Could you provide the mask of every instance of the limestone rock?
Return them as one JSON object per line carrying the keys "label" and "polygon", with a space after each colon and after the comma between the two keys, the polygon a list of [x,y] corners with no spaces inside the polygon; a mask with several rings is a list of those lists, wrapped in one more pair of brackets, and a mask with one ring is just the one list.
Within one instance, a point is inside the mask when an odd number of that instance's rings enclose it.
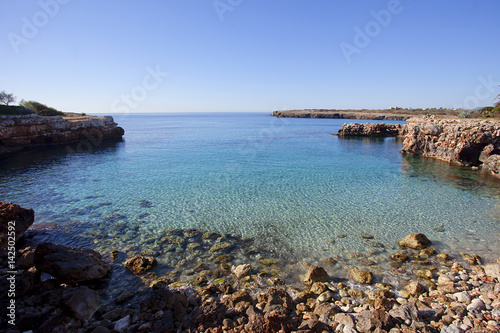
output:
{"label": "limestone rock", "polygon": [[500,156],[496,155],[496,143],[500,134],[497,121],[473,119],[440,119],[425,116],[427,117],[416,117],[407,120],[408,125],[407,127],[408,131],[404,140],[402,152],[414,155],[418,155],[435,158],[451,162],[457,163],[463,166],[478,166],[483,162],[486,169],[490,168],[485,161],[492,159],[492,168],[495,169]]}
{"label": "limestone rock", "polygon": [[389,310],[389,315],[393,317],[393,318],[397,318],[403,322],[410,321],[419,321],[421,320],[421,316],[415,303],[409,302],[399,307],[394,309],[390,311]]}
{"label": "limestone rock", "polygon": [[25,231],[33,224],[34,220],[34,211],[31,209],[27,209],[23,208],[18,205],[13,203],[3,202],[0,201],[0,249],[7,249],[9,232],[14,232],[16,241],[20,239],[24,234]]}
{"label": "limestone rock", "polygon": [[356,329],[360,332],[372,332],[377,329],[382,330],[390,330],[392,327],[392,323],[391,318],[387,312],[380,310],[373,310],[371,311],[366,311],[362,312],[357,316],[357,320]]}
{"label": "limestone rock", "polygon": [[474,254],[459,253],[461,254],[463,260],[471,265],[480,264],[482,263],[481,259],[478,255]]}
{"label": "limestone rock", "polygon": [[110,266],[102,260],[101,254],[93,250],[53,244],[51,243],[43,243],[38,245],[35,251],[35,256],[34,261],[36,268],[42,272],[48,273],[64,283],[70,284],[74,284],[85,281],[99,279],[105,276],[110,270]]}
{"label": "limestone rock", "polygon": [[390,258],[398,262],[403,262],[408,261],[409,258],[408,255],[401,253],[396,253],[391,255],[390,254]]}
{"label": "limestone rock", "polygon": [[405,288],[405,290],[409,292],[410,294],[415,295],[419,295],[425,292],[426,291],[425,287],[421,285],[418,281],[411,281]]}
{"label": "limestone rock", "polygon": [[86,142],[95,146],[101,144],[104,139],[120,139],[124,134],[123,128],[119,127],[110,116],[98,117],[93,116],[73,117],[64,118],[59,116],[51,117],[45,117],[36,115],[8,116],[2,115],[0,118],[0,154],[10,153],[39,146],[69,144],[79,142]]}
{"label": "limestone rock", "polygon": [[34,264],[35,248],[31,247],[27,247],[21,251],[20,256],[16,263],[16,267],[19,268],[23,269],[32,267]]}
{"label": "limestone rock", "polygon": [[496,278],[500,283],[500,265],[498,264],[490,264],[492,265],[487,265],[483,267],[484,270],[486,275],[490,277],[495,279]]}
{"label": "limestone rock", "polygon": [[249,275],[252,269],[251,265],[247,264],[243,264],[235,267],[233,266],[231,269],[231,271],[237,276],[235,277],[241,278],[245,276]]}
{"label": "limestone rock", "polygon": [[327,272],[321,267],[313,265],[312,264],[309,268],[309,269],[304,278],[304,283],[310,285],[316,282],[324,282],[328,281],[329,277]]}
{"label": "limestone rock", "polygon": [[89,320],[97,310],[100,306],[100,299],[99,294],[95,291],[88,288],[89,287],[82,286],[73,288],[64,291],[62,299],[62,303],[65,309],[69,311],[71,315],[78,319],[85,321]]}
{"label": "limestone rock", "polygon": [[130,325],[131,321],[130,315],[127,315],[127,316],[117,321],[116,322],[113,328],[113,330],[119,333],[121,333],[126,332]]}
{"label": "limestone rock", "polygon": [[157,260],[153,257],[146,257],[138,255],[128,259],[125,263],[125,265],[128,269],[134,273],[138,274],[143,273],[151,269],[157,265]]}
{"label": "limestone rock", "polygon": [[372,284],[373,280],[373,273],[370,271],[365,271],[357,268],[353,268],[349,271],[349,275],[353,278],[352,279],[359,283],[366,284]]}
{"label": "limestone rock", "polygon": [[423,234],[421,233],[415,233],[405,237],[403,240],[399,241],[399,245],[402,247],[406,247],[414,249],[422,249],[428,247],[431,243],[429,239]]}
{"label": "limestone rock", "polygon": [[403,135],[406,130],[406,125],[399,125],[379,123],[365,123],[361,124],[355,123],[349,124],[344,124],[338,132],[338,135],[342,137],[353,136],[385,137],[391,137]]}

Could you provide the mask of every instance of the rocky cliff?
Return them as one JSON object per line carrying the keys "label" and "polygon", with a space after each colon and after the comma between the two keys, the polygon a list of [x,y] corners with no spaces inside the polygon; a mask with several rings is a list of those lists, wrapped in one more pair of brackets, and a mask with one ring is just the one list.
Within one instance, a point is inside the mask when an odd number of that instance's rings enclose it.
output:
{"label": "rocky cliff", "polygon": [[321,118],[344,119],[362,119],[385,120],[405,120],[413,116],[412,115],[404,114],[398,114],[390,113],[389,110],[338,110],[316,109],[312,109],[308,110],[296,110],[274,111],[270,116],[290,118]]}
{"label": "rocky cliff", "polygon": [[354,123],[349,124],[344,124],[341,128],[338,133],[339,136],[359,136],[382,137],[391,137],[402,136],[406,134],[407,125],[399,125],[379,123],[366,123],[362,124]]}
{"label": "rocky cliff", "polygon": [[36,115],[25,115],[21,116],[0,116],[0,155],[6,154],[31,148],[41,146],[68,144],[88,140],[94,143],[99,142],[105,139],[120,139],[124,134],[124,130],[115,123],[112,117],[108,116],[102,117],[89,116],[81,117],[44,117]]}
{"label": "rocky cliff", "polygon": [[500,172],[500,122],[490,120],[468,119],[438,119],[431,116],[425,117],[412,118],[407,121],[408,132],[405,138],[402,152],[415,155],[435,158],[465,166],[480,166],[498,176]]}

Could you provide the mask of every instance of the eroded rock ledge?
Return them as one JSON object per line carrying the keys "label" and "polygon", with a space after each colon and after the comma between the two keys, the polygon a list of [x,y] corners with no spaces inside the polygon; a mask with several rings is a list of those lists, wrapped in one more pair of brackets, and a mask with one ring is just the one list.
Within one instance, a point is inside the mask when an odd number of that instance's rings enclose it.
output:
{"label": "eroded rock ledge", "polygon": [[352,123],[350,124],[344,124],[341,128],[338,133],[339,136],[359,136],[382,137],[389,137],[404,136],[407,131],[407,125],[399,125],[379,123],[366,123],[364,124]]}
{"label": "eroded rock ledge", "polygon": [[400,136],[404,137],[402,153],[439,159],[445,161],[463,166],[480,167],[500,178],[500,122],[496,120],[468,119],[444,119],[431,116],[409,118],[406,125],[397,125],[378,123],[370,123],[360,124],[356,123],[344,124],[337,134],[342,137],[353,136],[385,137],[390,136]]}
{"label": "eroded rock ledge", "polygon": [[105,139],[120,139],[124,134],[124,130],[115,123],[112,117],[108,116],[100,117],[93,116],[75,117],[46,117],[35,115],[25,115],[21,116],[0,116],[0,155],[7,154],[40,146],[68,144],[78,142],[82,140],[91,140],[95,143]]}
{"label": "eroded rock ledge", "polygon": [[402,152],[415,155],[435,158],[465,166],[471,166],[476,167],[480,166],[498,176],[500,172],[500,122],[491,120],[469,119],[438,119],[430,116],[407,119],[408,129],[404,142]]}

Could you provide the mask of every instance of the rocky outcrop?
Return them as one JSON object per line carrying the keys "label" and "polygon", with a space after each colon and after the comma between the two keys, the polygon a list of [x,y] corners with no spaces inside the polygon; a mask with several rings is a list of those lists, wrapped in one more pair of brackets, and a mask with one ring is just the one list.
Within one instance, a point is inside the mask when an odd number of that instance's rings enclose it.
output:
{"label": "rocky outcrop", "polygon": [[282,118],[320,118],[343,119],[362,119],[385,120],[398,120],[402,121],[411,118],[413,115],[389,113],[389,110],[352,110],[309,109],[305,110],[295,110],[273,111],[272,116]]}
{"label": "rocky outcrop", "polygon": [[120,139],[124,134],[124,130],[115,123],[112,117],[108,116],[100,117],[91,116],[79,117],[47,117],[35,115],[24,115],[20,116],[0,116],[0,155],[28,149],[39,146],[56,145],[75,143],[82,141],[90,141],[95,147],[105,139]]}
{"label": "rocky outcrop", "polygon": [[349,124],[344,124],[338,132],[338,135],[343,137],[352,136],[358,136],[381,137],[393,137],[402,136],[406,134],[407,129],[407,125],[399,125],[379,123],[366,123],[362,124],[354,123]]}
{"label": "rocky outcrop", "polygon": [[97,252],[93,250],[73,247],[48,243],[43,243],[38,245],[35,252],[34,263],[36,267],[39,271],[47,273],[53,276],[57,279],[67,284],[76,284],[81,282],[94,280],[102,278],[110,271],[110,267],[107,263],[103,261],[101,255]]}
{"label": "rocky outcrop", "polygon": [[15,242],[23,236],[25,231],[33,224],[34,220],[34,211],[31,209],[27,209],[23,208],[16,204],[12,203],[4,202],[0,202],[0,249],[4,250],[8,244],[8,237],[12,231],[15,235]]}
{"label": "rocky outcrop", "polygon": [[402,152],[409,154],[435,158],[465,166],[478,166],[482,165],[484,169],[498,175],[500,171],[500,125],[498,121],[471,119],[437,119],[430,116],[426,117],[412,118],[407,121],[408,125],[408,132],[404,141]]}

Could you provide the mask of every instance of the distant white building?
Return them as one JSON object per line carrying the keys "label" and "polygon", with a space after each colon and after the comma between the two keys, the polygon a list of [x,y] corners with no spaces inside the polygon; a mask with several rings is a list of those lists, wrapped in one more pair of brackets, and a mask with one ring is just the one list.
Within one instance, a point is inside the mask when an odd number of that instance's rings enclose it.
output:
{"label": "distant white building", "polygon": [[402,110],[402,108],[400,107],[394,106],[396,107],[390,107],[389,110]]}

